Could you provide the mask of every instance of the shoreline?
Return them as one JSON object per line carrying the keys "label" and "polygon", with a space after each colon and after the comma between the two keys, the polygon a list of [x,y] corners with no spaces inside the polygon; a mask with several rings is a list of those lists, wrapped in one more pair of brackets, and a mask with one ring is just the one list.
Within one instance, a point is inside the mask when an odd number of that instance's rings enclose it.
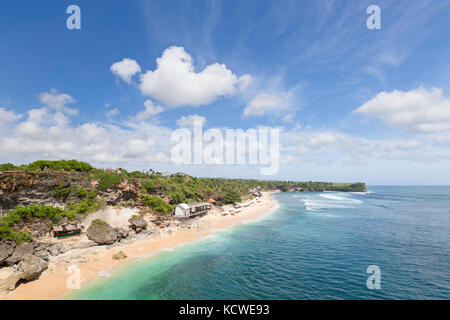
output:
{"label": "shoreline", "polygon": [[[271,195],[276,192],[264,192],[260,201],[248,207],[244,207],[241,212],[234,215],[222,215],[217,211],[195,220],[188,229],[180,228],[173,230],[164,230],[162,234],[143,239],[136,240],[129,243],[119,243],[109,247],[91,248],[80,250],[79,256],[84,259],[69,264],[79,266],[82,286],[100,277],[99,273],[112,273],[120,265],[133,262],[143,258],[148,258],[164,250],[175,248],[179,245],[200,240],[216,232],[247,223],[255,222],[267,215],[275,212],[279,205]],[[68,265],[64,266],[60,263],[53,266],[49,271],[42,274],[39,279],[19,285],[16,289],[3,296],[0,300],[53,300],[62,298],[71,292],[66,283],[72,274],[67,271]],[[113,260],[113,255],[122,250],[128,257],[123,260]]]}

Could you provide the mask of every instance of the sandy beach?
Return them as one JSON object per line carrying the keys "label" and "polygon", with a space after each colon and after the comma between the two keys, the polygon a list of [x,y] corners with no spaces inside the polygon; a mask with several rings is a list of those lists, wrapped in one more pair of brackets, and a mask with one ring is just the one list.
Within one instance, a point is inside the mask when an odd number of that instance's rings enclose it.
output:
{"label": "sandy beach", "polygon": [[[99,273],[109,273],[120,264],[154,254],[162,250],[173,248],[181,244],[201,239],[216,231],[226,229],[236,225],[255,221],[276,210],[277,204],[272,198],[270,192],[264,192],[259,201],[247,207],[243,207],[240,212],[223,216],[217,209],[203,217],[199,218],[192,222],[189,228],[169,228],[156,235],[128,243],[119,243],[112,246],[80,249],[63,263],[55,263],[37,280],[19,285],[16,289],[0,299],[9,300],[52,300],[60,298],[71,290],[67,285],[68,279],[73,275],[67,269],[69,265],[79,267],[81,283],[84,284],[99,277]],[[112,256],[122,250],[127,256],[126,260],[114,260]]]}

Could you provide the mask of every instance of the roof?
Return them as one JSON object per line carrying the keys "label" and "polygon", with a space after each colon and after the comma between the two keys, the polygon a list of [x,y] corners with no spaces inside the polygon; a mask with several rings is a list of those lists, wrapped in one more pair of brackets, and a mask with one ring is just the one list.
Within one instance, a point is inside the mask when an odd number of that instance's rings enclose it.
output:
{"label": "roof", "polygon": [[187,205],[191,208],[193,208],[201,206],[210,206],[210,203],[208,202],[192,202],[194,203],[190,203]]}
{"label": "roof", "polygon": [[177,205],[178,208],[178,206],[184,209],[188,209],[191,207],[185,203],[181,203]]}
{"label": "roof", "polygon": [[53,226],[53,231],[57,232],[72,231],[81,230],[82,228],[82,226],[78,224],[71,224],[67,225],[59,225]]}
{"label": "roof", "polygon": [[208,202],[212,203],[216,202],[216,199],[215,201],[212,197],[208,199]]}

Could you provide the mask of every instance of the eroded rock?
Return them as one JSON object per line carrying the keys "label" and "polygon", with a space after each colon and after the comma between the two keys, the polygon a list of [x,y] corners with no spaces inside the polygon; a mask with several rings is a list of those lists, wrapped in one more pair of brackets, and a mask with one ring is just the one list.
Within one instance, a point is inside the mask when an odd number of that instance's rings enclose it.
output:
{"label": "eroded rock", "polygon": [[141,217],[135,215],[129,219],[130,227],[138,233],[144,230],[146,230],[148,223]]}
{"label": "eroded rock", "polygon": [[87,238],[99,244],[112,244],[118,239],[118,235],[115,229],[113,229],[107,222],[97,219],[92,222],[90,226],[87,230]]}
{"label": "eroded rock", "polygon": [[2,265],[7,258],[13,254],[15,247],[16,246],[14,242],[8,241],[1,241],[0,244],[0,266]]}
{"label": "eroded rock", "polygon": [[17,268],[18,270],[21,274],[21,278],[27,281],[30,281],[38,278],[44,270],[45,271],[48,267],[48,262],[36,256],[32,255],[30,256],[26,256],[19,264]]}
{"label": "eroded rock", "polygon": [[22,277],[21,273],[16,271],[13,267],[8,267],[6,268],[1,268],[0,271],[0,294],[6,293],[6,292],[14,290],[16,288],[17,284]]}

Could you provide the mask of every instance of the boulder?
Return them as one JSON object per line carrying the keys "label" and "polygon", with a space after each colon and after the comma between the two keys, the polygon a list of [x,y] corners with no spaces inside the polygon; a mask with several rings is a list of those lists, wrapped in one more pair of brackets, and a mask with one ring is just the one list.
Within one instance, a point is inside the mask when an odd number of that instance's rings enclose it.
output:
{"label": "boulder", "polygon": [[17,266],[18,271],[22,273],[21,278],[27,281],[30,281],[38,278],[44,270],[45,271],[48,267],[48,262],[36,256],[32,255],[31,256],[27,256],[19,263],[18,268]]}
{"label": "boulder", "polygon": [[13,267],[9,267],[7,268],[1,268],[0,271],[0,294],[2,294],[15,289],[17,284],[22,277],[21,273],[17,272]]}
{"label": "boulder", "polygon": [[141,217],[134,215],[129,219],[130,227],[138,233],[147,228],[148,223]]}
{"label": "boulder", "polygon": [[50,254],[50,255],[55,256],[59,255],[60,251],[62,248],[62,244],[56,244],[52,246],[47,249]]}
{"label": "boulder", "polygon": [[1,241],[0,244],[0,265],[2,265],[7,258],[11,255],[13,254],[15,246],[16,246],[14,242],[8,241]]}
{"label": "boulder", "polygon": [[124,228],[118,228],[117,231],[119,238],[123,239],[127,238],[129,234],[129,230]]}
{"label": "boulder", "polygon": [[48,267],[48,262],[34,255],[27,255],[17,266],[17,271],[21,273],[21,278],[27,281],[30,281],[38,278],[44,270],[45,271]]}
{"label": "boulder", "polygon": [[91,224],[87,230],[87,235],[88,239],[93,241],[99,244],[112,244],[118,239],[118,235],[115,229],[114,229],[108,224],[106,222],[99,219],[95,219]]}
{"label": "boulder", "polygon": [[32,255],[33,255],[34,249],[34,244],[32,243],[23,243],[15,247],[15,249],[13,253],[10,257],[6,259],[6,263],[9,267],[21,261],[26,257]]}
{"label": "boulder", "polygon": [[49,261],[49,254],[47,250],[41,250],[39,251],[35,251],[34,255],[46,261]]}

